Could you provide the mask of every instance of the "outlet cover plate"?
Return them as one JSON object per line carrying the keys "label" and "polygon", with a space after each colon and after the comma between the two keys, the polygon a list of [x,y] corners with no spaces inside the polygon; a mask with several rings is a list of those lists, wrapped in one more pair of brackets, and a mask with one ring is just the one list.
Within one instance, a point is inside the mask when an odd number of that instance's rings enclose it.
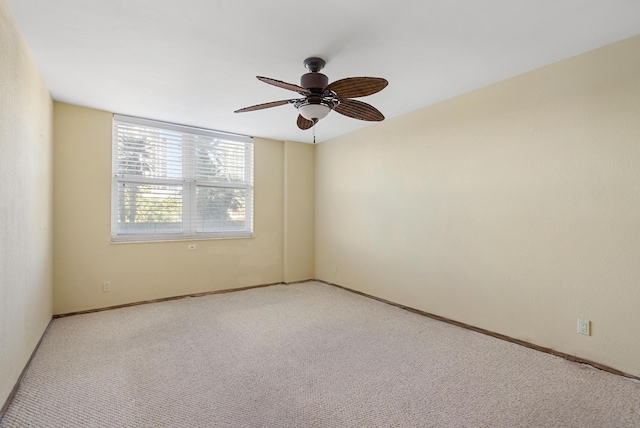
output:
{"label": "outlet cover plate", "polygon": [[589,336],[590,334],[590,322],[589,320],[581,319],[578,318],[577,323],[577,333]]}

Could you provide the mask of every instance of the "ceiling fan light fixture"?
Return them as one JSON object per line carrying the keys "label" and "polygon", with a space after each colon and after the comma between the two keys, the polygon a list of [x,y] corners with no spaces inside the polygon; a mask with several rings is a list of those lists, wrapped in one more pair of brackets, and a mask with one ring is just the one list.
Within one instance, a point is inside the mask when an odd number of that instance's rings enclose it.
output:
{"label": "ceiling fan light fixture", "polygon": [[318,120],[322,119],[327,116],[332,109],[328,106],[324,104],[320,103],[314,104],[308,103],[300,106],[298,108],[299,113],[305,118],[314,122]]}

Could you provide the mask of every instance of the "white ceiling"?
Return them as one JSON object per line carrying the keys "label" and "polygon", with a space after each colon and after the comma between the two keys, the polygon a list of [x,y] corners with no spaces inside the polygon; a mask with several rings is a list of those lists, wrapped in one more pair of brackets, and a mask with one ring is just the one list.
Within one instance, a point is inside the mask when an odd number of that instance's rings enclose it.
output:
{"label": "white ceiling", "polygon": [[[328,62],[323,71],[331,81],[352,76],[385,77],[390,85],[378,94],[359,99],[377,107],[387,119],[640,33],[640,0],[424,0],[420,1],[318,0],[7,0],[38,64],[51,93],[55,100],[119,113],[281,140],[312,142],[312,131],[300,131],[295,124],[297,113],[292,105],[234,115],[234,109],[265,102],[298,97],[296,93],[262,83],[255,78],[257,74],[297,84],[305,70],[301,62],[308,56],[320,56]],[[315,127],[319,142],[371,125],[333,112]]]}

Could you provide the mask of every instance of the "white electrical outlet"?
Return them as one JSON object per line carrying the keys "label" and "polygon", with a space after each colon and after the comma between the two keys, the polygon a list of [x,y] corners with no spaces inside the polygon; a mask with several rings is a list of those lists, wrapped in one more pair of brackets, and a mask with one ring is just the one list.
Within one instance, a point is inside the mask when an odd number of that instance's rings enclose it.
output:
{"label": "white electrical outlet", "polygon": [[196,244],[188,244],[187,247],[188,250],[196,250],[197,248]]}
{"label": "white electrical outlet", "polygon": [[111,290],[111,283],[110,281],[106,281],[104,282],[103,283],[103,292],[110,292]]}
{"label": "white electrical outlet", "polygon": [[578,319],[577,322],[577,332],[580,334],[586,335],[590,336],[590,320]]}

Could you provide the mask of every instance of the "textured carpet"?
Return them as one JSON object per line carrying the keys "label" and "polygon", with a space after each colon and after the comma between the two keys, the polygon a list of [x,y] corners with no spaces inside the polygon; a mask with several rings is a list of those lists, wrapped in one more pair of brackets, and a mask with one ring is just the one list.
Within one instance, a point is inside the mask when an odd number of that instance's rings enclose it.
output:
{"label": "textured carpet", "polygon": [[640,383],[424,317],[321,283],[306,283],[164,302],[58,319],[54,321],[32,363],[15,400],[0,423],[1,427],[579,427],[640,427]]}

